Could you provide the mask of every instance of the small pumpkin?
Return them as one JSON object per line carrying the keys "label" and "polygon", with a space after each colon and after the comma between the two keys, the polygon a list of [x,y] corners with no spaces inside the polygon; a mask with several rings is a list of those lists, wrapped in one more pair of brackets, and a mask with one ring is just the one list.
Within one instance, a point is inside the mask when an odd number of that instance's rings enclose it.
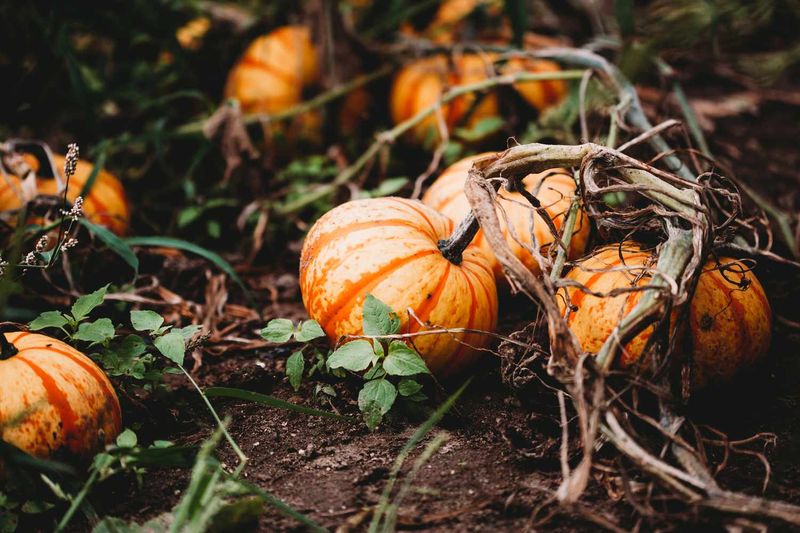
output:
{"label": "small pumpkin", "polygon": [[[303,91],[319,82],[320,70],[316,50],[312,42],[309,30],[306,26],[295,25],[282,27],[256,39],[251,43],[229,73],[224,91],[224,97],[238,99],[244,113],[277,114],[300,103],[303,99]],[[315,138],[319,133],[322,118],[317,109],[297,116],[292,131],[301,137]],[[273,128],[269,133],[282,132],[280,128]]]}
{"label": "small pumpkin", "polygon": [[456,41],[462,28],[465,19],[479,7],[485,7],[495,23],[503,26],[507,24],[502,15],[503,3],[496,0],[445,0],[440,3],[432,21],[426,29],[425,34],[434,42],[441,44],[450,44]]}
{"label": "small pumpkin", "polygon": [[3,333],[3,352],[0,356],[0,436],[2,440],[36,457],[44,458],[63,454],[88,459],[107,444],[114,442],[122,427],[120,405],[112,385],[104,373],[86,356],[59,340],[39,334],[27,332]]}
{"label": "small pumpkin", "polygon": [[[568,91],[568,84],[563,80],[539,80],[514,83],[514,88],[529,105],[541,112],[559,103],[566,95]],[[511,58],[502,69],[505,74],[510,74],[518,72],[538,73],[557,72],[561,69],[556,62],[547,60],[527,58]]]}
{"label": "small pumpkin", "polygon": [[[502,190],[498,194],[499,203],[498,214],[504,236],[515,255],[534,273],[540,273],[540,266],[531,253],[513,237],[506,221],[506,217],[519,241],[528,246],[533,246],[534,235],[541,249],[545,249],[554,242],[552,233],[540,215],[532,210],[529,202],[519,193],[512,193]],[[422,202],[456,222],[462,220],[471,209],[464,193],[464,187],[469,169],[475,161],[490,154],[480,154],[462,159],[447,168],[423,195]],[[559,231],[565,219],[576,190],[576,184],[572,176],[564,169],[553,169],[542,173],[529,175],[522,180],[525,188],[537,197],[553,221]],[[580,210],[580,217],[576,221],[569,251],[569,257],[579,256],[585,249],[590,231],[589,218]],[[496,259],[483,233],[479,231],[473,242],[482,248],[491,259],[491,265],[497,281],[505,280],[502,267]],[[533,233],[530,225],[533,219]]]}
{"label": "small pumpkin", "polygon": [[[420,59],[410,63],[400,70],[393,82],[390,97],[390,109],[392,118],[395,123],[403,122],[439,100],[447,89],[462,85],[475,83],[487,78],[492,71],[495,54],[463,54],[453,58],[451,67],[446,56],[441,55]],[[441,113],[448,128],[459,126],[470,128],[485,118],[499,116],[499,106],[497,95],[492,92],[481,96],[471,93],[459,97],[442,106]],[[440,139],[437,113],[429,115],[413,128],[409,134],[409,139],[419,145]]]}
{"label": "small pumpkin", "polygon": [[[714,260],[708,262],[699,278],[695,293],[689,305],[688,332],[681,332],[686,338],[692,357],[692,388],[698,389],[713,383],[720,383],[730,380],[737,372],[763,358],[768,350],[771,337],[771,311],[762,286],[751,272],[738,260],[721,257],[718,266]],[[567,323],[586,352],[597,352],[609,336],[619,320],[635,307],[644,292],[638,291],[602,298],[584,292],[577,288],[570,288],[560,294],[559,303],[562,312],[566,312],[568,300],[572,308],[567,316]],[[606,247],[577,265],[566,277],[597,293],[607,293],[616,288],[646,285],[652,276],[646,271],[655,266],[655,256],[636,245],[626,244],[622,249],[617,245]],[[620,360],[622,366],[628,366],[638,361],[653,328],[649,327],[626,345]],[[611,268],[634,267],[632,271],[603,271]]]}
{"label": "small pumpkin", "polygon": [[[127,233],[130,217],[130,209],[124,189],[120,181],[113,174],[101,169],[97,174],[88,192],[84,197],[83,210],[86,217],[89,221],[107,228],[118,235]],[[8,174],[0,176],[0,211],[16,210],[22,207],[29,198],[29,194],[23,193],[23,184],[19,177]],[[66,196],[69,202],[74,202],[77,197],[81,195],[86,184],[94,169],[94,164],[81,160],[77,164],[75,174],[70,178]],[[51,196],[60,194],[58,181],[51,177],[42,177],[36,176],[36,194]],[[63,173],[65,157],[54,153],[53,158],[56,170],[64,181]],[[32,158],[27,158],[30,162],[32,167],[36,172],[39,168],[38,161]]]}
{"label": "small pumpkin", "polygon": [[[362,308],[366,294],[371,294],[391,307],[401,318],[401,332],[413,333],[425,328],[407,315],[410,308],[421,322],[447,328],[464,328],[494,331],[497,318],[497,294],[488,259],[479,247],[471,245],[464,250],[462,263],[456,265],[445,259],[438,247],[438,242],[449,237],[455,227],[452,221],[419,202],[400,198],[388,197],[352,201],[336,207],[318,220],[308,233],[303,246],[300,265],[300,288],[304,304],[310,317],[318,321],[330,339],[336,341],[346,335],[362,334]],[[412,341],[432,372],[442,377],[456,373],[478,358],[478,349],[487,345],[489,338],[481,334],[455,333],[417,336]]]}

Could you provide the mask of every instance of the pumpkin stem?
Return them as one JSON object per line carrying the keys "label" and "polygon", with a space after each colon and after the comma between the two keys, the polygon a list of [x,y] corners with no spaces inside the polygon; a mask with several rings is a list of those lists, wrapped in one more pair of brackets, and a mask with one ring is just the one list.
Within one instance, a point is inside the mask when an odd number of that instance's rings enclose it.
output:
{"label": "pumpkin stem", "polygon": [[19,353],[17,347],[6,338],[5,333],[16,331],[24,331],[28,329],[25,325],[13,322],[0,322],[0,361],[8,359]]}
{"label": "pumpkin stem", "polygon": [[444,257],[452,263],[456,265],[460,265],[463,258],[463,252],[471,243],[480,228],[477,220],[474,214],[470,211],[468,215],[458,225],[450,238],[438,241],[438,247]]}

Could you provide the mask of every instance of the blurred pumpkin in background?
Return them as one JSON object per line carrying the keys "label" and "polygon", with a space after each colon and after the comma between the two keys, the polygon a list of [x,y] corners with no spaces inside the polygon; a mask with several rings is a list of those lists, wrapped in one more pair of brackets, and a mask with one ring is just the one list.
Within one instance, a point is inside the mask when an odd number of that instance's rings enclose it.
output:
{"label": "blurred pumpkin in background", "polygon": [[[514,84],[514,88],[529,105],[541,112],[559,103],[566,95],[568,91],[568,84],[563,80],[522,81]],[[504,74],[510,74],[519,72],[540,73],[557,72],[561,70],[558,64],[552,61],[527,58],[511,58],[502,69]]]}
{"label": "blurred pumpkin in background", "polygon": [[[542,268],[527,248],[534,246],[534,237],[542,254],[554,241],[553,234],[542,218],[522,194],[501,189],[498,193],[498,215],[502,232],[513,253],[529,269],[538,275]],[[477,160],[491,154],[486,153],[465,158],[446,168],[423,196],[422,202],[458,223],[470,212],[470,205],[464,193],[464,187],[470,167]],[[576,193],[576,183],[571,174],[565,170],[558,168],[525,177],[523,183],[526,189],[537,198],[550,217],[556,229],[560,231]],[[589,218],[580,209],[569,247],[569,257],[574,258],[584,253],[590,232]],[[483,233],[479,231],[473,242],[484,250],[491,259],[491,267],[499,284],[506,280],[503,271]]]}
{"label": "blurred pumpkin in background", "polygon": [[[272,115],[280,113],[302,102],[305,90],[317,84],[320,79],[320,69],[316,50],[307,27],[294,25],[279,28],[254,40],[248,47],[229,73],[224,90],[224,97],[238,100],[244,113]],[[265,132],[265,136],[283,135],[287,137],[313,140],[319,138],[322,120],[319,110],[312,110],[295,117],[288,126],[273,123]]]}
{"label": "blurred pumpkin in background", "polygon": [[[70,178],[66,194],[67,200],[72,204],[78,196],[83,196],[83,215],[91,222],[107,228],[118,235],[126,235],[130,220],[130,208],[124,189],[120,181],[112,174],[104,170],[99,170],[94,177],[92,183],[88,183],[94,171],[94,164],[79,159],[77,164],[75,174]],[[20,209],[24,204],[38,196],[60,196],[64,191],[59,189],[65,179],[63,172],[66,157],[53,153],[54,170],[60,174],[61,182],[50,176],[36,176],[33,188],[25,186],[20,178],[12,174],[4,173],[0,178],[0,211],[8,211]],[[35,174],[39,169],[39,163],[34,157],[25,157]],[[34,224],[42,221],[32,220]]]}
{"label": "blurred pumpkin in background", "polygon": [[[485,80],[493,71],[494,54],[464,54],[453,57],[451,64],[446,56],[441,55],[420,59],[410,63],[401,69],[393,81],[390,97],[390,111],[394,122],[398,124],[414,116],[424,109],[436,103],[448,89]],[[497,94],[490,93],[481,95],[470,93],[458,97],[442,106],[441,116],[447,128],[451,129],[457,126],[468,128],[474,127],[480,120],[500,115]],[[424,144],[440,140],[439,119],[434,111],[411,129],[408,136],[409,140],[417,144]]]}

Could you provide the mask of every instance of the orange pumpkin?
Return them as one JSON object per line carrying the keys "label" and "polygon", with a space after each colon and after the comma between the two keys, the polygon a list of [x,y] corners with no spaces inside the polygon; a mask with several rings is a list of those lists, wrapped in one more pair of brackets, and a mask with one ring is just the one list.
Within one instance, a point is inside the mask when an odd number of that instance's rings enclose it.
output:
{"label": "orange pumpkin", "polygon": [[40,334],[24,332],[0,333],[18,351],[11,355],[6,349],[0,357],[0,435],[4,441],[36,457],[44,458],[63,453],[72,456],[88,458],[114,440],[121,430],[121,414],[119,402],[112,385],[104,373],[87,357],[63,342]]}
{"label": "orange pumpkin", "polygon": [[720,257],[719,264],[712,260],[707,263],[699,279],[689,311],[688,324],[693,357],[692,382],[697,389],[710,384],[728,381],[740,370],[757,362],[767,355],[771,339],[772,312],[763,287],[752,272],[742,263],[734,259]]}
{"label": "orange pumpkin", "polygon": [[[237,99],[244,113],[276,114],[300,103],[303,99],[303,90],[319,82],[320,72],[316,50],[312,42],[309,30],[303,26],[286,26],[277,29],[268,34],[255,39],[248,47],[230,72],[224,90],[224,97]],[[320,131],[321,117],[319,111],[311,111],[297,117],[293,133],[303,137],[316,137]],[[279,129],[272,129],[270,133],[283,131]]]}
{"label": "orange pumpkin", "polygon": [[[84,196],[83,211],[89,221],[107,228],[118,235],[124,235],[127,231],[130,218],[129,206],[122,183],[111,173],[101,170],[96,176],[88,193]],[[27,199],[22,190],[22,181],[16,176],[7,174],[0,177],[0,211],[15,210],[21,208]],[[68,202],[74,202],[77,197],[81,195],[85,185],[94,168],[93,164],[82,160],[77,163],[75,174],[70,178],[67,193]],[[36,177],[36,191],[38,195],[59,195],[58,182],[52,178]],[[65,157],[54,153],[53,158],[56,169],[64,180],[63,172]],[[31,160],[33,170],[38,170],[38,162]]]}
{"label": "orange pumpkin", "polygon": [[[498,213],[503,234],[515,255],[534,273],[540,273],[540,266],[531,253],[513,237],[507,223],[512,227],[517,238],[527,246],[532,247],[535,237],[541,249],[546,249],[554,240],[552,233],[540,215],[534,211],[527,200],[519,193],[512,193],[502,190],[498,194],[499,203]],[[464,187],[468,172],[474,161],[489,154],[481,154],[462,159],[446,169],[426,192],[422,198],[423,202],[456,222],[461,221],[471,209],[464,193]],[[555,169],[538,174],[532,174],[523,179],[526,189],[537,197],[552,219],[556,228],[560,230],[575,194],[576,184],[572,176],[563,169]],[[571,258],[580,255],[585,250],[590,228],[588,217],[580,210],[580,218],[576,221],[569,251]],[[498,281],[505,280],[502,267],[496,259],[489,244],[480,230],[473,242],[482,248],[491,259],[492,268]],[[533,233],[530,225],[533,219]]]}
{"label": "orange pumpkin", "polygon": [[495,19],[502,15],[502,3],[495,0],[444,0],[440,5],[433,19],[425,32],[433,42],[444,44],[449,44],[455,42],[461,26],[464,20],[468,16],[480,6],[486,6]]}
{"label": "orange pumpkin", "polygon": [[[471,245],[464,251],[462,263],[456,265],[444,258],[437,245],[440,240],[448,238],[454,229],[453,222],[419,202],[400,198],[389,197],[352,201],[336,207],[318,220],[308,233],[303,246],[300,265],[300,289],[308,315],[318,321],[333,342],[346,335],[362,334],[362,308],[366,294],[371,294],[391,307],[402,318],[401,332],[412,333],[426,329],[406,313],[410,308],[422,323],[448,328],[465,328],[493,331],[497,318],[497,294],[488,259],[478,246]],[[480,334],[455,333],[416,336],[412,341],[432,372],[442,376],[453,375],[478,357],[478,349],[487,345],[489,338]]]}
{"label": "orange pumpkin", "polygon": [[[761,359],[768,351],[771,335],[771,311],[762,287],[754,275],[735,259],[721,258],[722,271],[713,260],[708,262],[699,278],[695,293],[690,303],[688,321],[688,339],[692,357],[692,387],[698,389],[710,384],[728,381],[738,371]],[[566,311],[567,298],[572,308],[567,317],[568,325],[581,343],[583,350],[595,353],[599,350],[621,318],[631,311],[642,296],[642,291],[621,294],[614,297],[595,297],[576,288],[570,288],[560,294],[559,303],[562,312]],[[650,273],[641,274],[654,267],[656,259],[650,252],[642,251],[639,246],[625,244],[621,255],[617,245],[604,248],[575,267],[567,277],[598,293],[607,293],[616,288],[646,285],[651,277]],[[622,366],[629,366],[638,360],[653,329],[651,326],[629,342],[622,353],[620,361]],[[603,272],[606,268],[634,267],[631,271]]]}
{"label": "orange pumpkin", "polygon": [[[390,96],[390,107],[391,115],[395,123],[400,123],[414,116],[427,107],[436,103],[447,89],[456,86],[475,83],[487,78],[492,70],[493,54],[478,55],[474,54],[465,54],[454,57],[451,69],[446,56],[433,56],[415,61],[405,66],[395,77]],[[481,120],[499,115],[499,104],[496,94],[490,93],[482,96],[481,100],[476,104],[479,97],[475,92],[459,97],[442,106],[441,112],[448,129],[461,125],[469,129]],[[419,144],[439,140],[439,120],[436,113],[429,115],[413,128],[409,134],[410,139]],[[466,119],[466,124],[461,123]]]}
{"label": "orange pumpkin", "polygon": [[[541,112],[557,104],[564,98],[568,91],[568,84],[563,80],[543,80],[541,81],[530,81],[517,83],[513,86],[527,103]],[[511,58],[502,69],[505,74],[520,72],[538,73],[557,72],[561,70],[558,64],[552,61],[527,58]]]}

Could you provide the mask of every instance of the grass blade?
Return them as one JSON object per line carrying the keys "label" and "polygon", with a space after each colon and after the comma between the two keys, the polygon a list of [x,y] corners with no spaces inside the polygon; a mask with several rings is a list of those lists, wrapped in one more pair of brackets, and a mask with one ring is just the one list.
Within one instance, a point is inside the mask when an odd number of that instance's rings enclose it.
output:
{"label": "grass blade", "polygon": [[389,507],[389,498],[396,482],[398,474],[409,454],[416,446],[444,416],[452,407],[473,380],[470,377],[467,381],[436,409],[426,421],[422,423],[408,440],[398,454],[379,502],[375,510],[369,529],[369,533],[375,533],[379,530],[381,521]]}
{"label": "grass blade", "polygon": [[104,227],[93,223],[85,218],[80,218],[79,222],[98,238],[128,264],[134,271],[138,275],[139,261],[134,251],[128,244],[115,234]]}
{"label": "grass blade", "polygon": [[357,420],[353,418],[340,415],[295,404],[266,395],[242,389],[223,387],[212,387],[205,390],[206,397],[219,397],[232,398],[250,401],[271,407],[289,410],[304,414],[346,421],[355,423]]}
{"label": "grass blade", "polygon": [[238,483],[256,495],[263,499],[266,503],[285,515],[299,522],[308,528],[309,531],[323,533],[329,531],[309,517],[301,513],[277,497],[255,485],[237,478]]}
{"label": "grass blade", "polygon": [[228,262],[216,253],[193,243],[176,238],[159,236],[127,237],[123,242],[130,246],[144,246],[173,248],[192,253],[200,256],[212,263],[225,273],[241,287],[248,301],[251,305],[255,306],[255,301],[249,289],[244,283]]}

